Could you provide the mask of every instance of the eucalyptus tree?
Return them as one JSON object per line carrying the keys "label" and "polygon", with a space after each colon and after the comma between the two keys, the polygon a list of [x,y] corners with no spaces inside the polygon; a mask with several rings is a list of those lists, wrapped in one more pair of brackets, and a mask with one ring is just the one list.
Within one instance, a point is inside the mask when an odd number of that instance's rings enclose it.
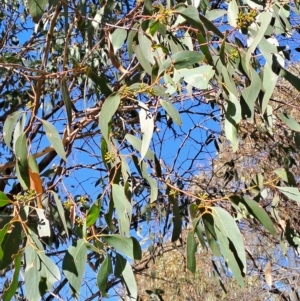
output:
{"label": "eucalyptus tree", "polygon": [[[279,76],[283,77],[299,90],[299,78],[285,68],[290,59],[291,50],[284,45],[297,39],[299,3],[286,1],[171,1],[96,1],[28,0],[25,4],[21,1],[2,1],[0,14],[1,40],[0,127],[2,134],[0,193],[1,217],[0,224],[0,267],[3,278],[2,300],[64,300],[74,298],[89,300],[111,296],[123,285],[129,299],[136,300],[139,296],[134,274],[147,268],[147,258],[138,265],[142,257],[142,248],[148,248],[152,258],[161,253],[168,236],[173,241],[179,241],[184,224],[189,224],[186,247],[187,269],[195,274],[197,244],[210,249],[215,258],[219,258],[226,275],[234,277],[240,286],[244,286],[248,263],[243,228],[244,224],[263,231],[275,247],[285,236],[291,247],[298,248],[298,232],[293,225],[271,215],[270,205],[263,202],[265,193],[276,193],[277,204],[296,204],[300,198],[296,180],[292,175],[295,149],[299,143],[300,126],[292,112],[298,105],[289,106],[288,100],[283,100],[284,110],[279,106],[275,108],[270,101]],[[213,189],[209,181],[198,183],[201,189],[198,194],[192,186],[200,166],[208,167],[217,150],[230,145],[232,151],[238,154],[246,144],[241,131],[249,138],[252,150],[259,146],[262,138],[271,148],[279,125],[286,144],[280,148],[287,154],[288,162],[283,158],[264,181],[263,174],[251,175],[251,185],[236,185],[229,189]],[[225,181],[229,183],[237,171],[228,169]],[[254,133],[260,128],[266,133],[258,139]],[[268,281],[272,291],[279,290]],[[256,166],[258,161],[254,159],[251,166]],[[261,266],[251,265],[259,271]],[[256,189],[256,199],[251,192]]]}

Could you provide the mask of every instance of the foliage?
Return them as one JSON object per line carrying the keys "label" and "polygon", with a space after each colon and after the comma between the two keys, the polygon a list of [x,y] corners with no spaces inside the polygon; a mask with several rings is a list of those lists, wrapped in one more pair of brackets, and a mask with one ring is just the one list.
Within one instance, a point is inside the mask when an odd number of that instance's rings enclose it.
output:
{"label": "foliage", "polygon": [[[186,240],[186,267],[197,276],[197,244],[213,254],[213,261],[219,262],[223,270],[220,281],[232,276],[241,287],[262,275],[262,265],[267,265],[265,291],[290,300],[297,292],[292,282],[286,283],[280,277],[275,283],[270,262],[278,253],[280,243],[284,254],[291,256],[291,249],[298,250],[300,230],[296,221],[300,194],[297,184],[297,167],[300,130],[297,99],[276,98],[273,93],[279,78],[283,78],[299,91],[299,77],[288,68],[291,52],[285,45],[297,39],[299,3],[284,1],[264,2],[247,0],[215,1],[98,1],[29,0],[25,3],[15,0],[1,2],[0,25],[2,36],[0,43],[0,129],[2,133],[0,175],[0,268],[5,279],[2,292],[2,300],[47,300],[73,298],[90,300],[108,297],[122,284],[130,301],[138,299],[135,262],[142,259],[142,248],[148,247],[152,254],[157,245],[164,246],[169,236],[173,242],[182,239],[182,230],[188,223],[190,228]],[[260,241],[278,251],[272,254],[258,248],[249,249],[247,237],[255,244]],[[257,263],[258,256],[263,253],[267,256]],[[199,176],[200,162],[204,162],[203,170]],[[289,210],[284,218],[282,207]],[[218,159],[212,159],[217,151]]]}

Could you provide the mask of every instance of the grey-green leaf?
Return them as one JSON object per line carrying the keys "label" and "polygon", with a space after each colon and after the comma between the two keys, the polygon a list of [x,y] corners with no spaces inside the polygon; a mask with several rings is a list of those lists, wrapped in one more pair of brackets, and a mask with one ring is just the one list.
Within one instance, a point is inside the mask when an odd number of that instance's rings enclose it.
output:
{"label": "grey-green leaf", "polygon": [[109,255],[107,255],[101,265],[97,275],[97,282],[99,289],[101,292],[104,297],[106,294],[106,292],[108,280],[109,275],[112,273],[112,263]]}
{"label": "grey-green leaf", "polygon": [[113,183],[112,188],[112,196],[115,207],[117,211],[118,217],[119,229],[121,236],[128,235],[129,235],[130,225],[132,213],[132,206],[130,202],[128,200],[126,196],[124,191],[124,187],[121,186]]}
{"label": "grey-green leaf", "polygon": [[277,189],[286,196],[291,199],[295,201],[300,202],[300,193],[298,189],[299,188],[293,187],[282,187],[276,186]]}
{"label": "grey-green leaf", "polygon": [[188,270],[195,274],[196,270],[196,260],[195,255],[197,248],[197,244],[194,235],[194,231],[190,231],[189,233],[188,231],[187,244],[187,266]]}
{"label": "grey-green leaf", "polygon": [[242,265],[241,269],[245,274],[246,272],[246,256],[243,238],[238,228],[236,223],[231,215],[226,211],[222,208],[218,207],[212,207],[213,211],[212,212],[216,227],[231,241],[234,246],[235,249],[238,257]]}
{"label": "grey-green leaf", "polygon": [[58,195],[53,191],[50,192],[52,193],[58,212],[60,217],[65,231],[67,236],[69,236],[68,231],[68,229],[65,216],[64,209],[62,205],[62,204],[61,200],[60,200]]}
{"label": "grey-green leaf", "polygon": [[177,125],[181,126],[182,124],[182,120],[180,115],[178,111],[171,102],[165,101],[161,99],[160,102],[160,103],[165,110],[168,114],[173,120]]}
{"label": "grey-green leaf", "polygon": [[46,133],[46,135],[51,144],[59,156],[65,161],[67,160],[66,157],[66,152],[65,152],[63,144],[59,134],[56,128],[49,122],[45,120],[41,120],[42,123]]}
{"label": "grey-green leaf", "polygon": [[282,113],[278,113],[278,115],[277,115],[281,120],[283,122],[292,130],[298,132],[300,132],[300,124],[293,118],[289,115]]}
{"label": "grey-green leaf", "polygon": [[29,12],[34,22],[37,23],[39,22],[41,18],[44,13],[47,3],[48,5],[48,0],[28,0],[28,4]]}
{"label": "grey-green leaf", "polygon": [[8,116],[5,121],[3,127],[3,137],[6,144],[10,149],[13,149],[11,145],[12,137],[13,132],[15,128],[15,126],[21,115],[25,113],[26,112],[21,112],[17,111]]}
{"label": "grey-green leaf", "polygon": [[62,95],[65,105],[66,109],[68,124],[69,128],[71,127],[72,121],[72,105],[70,96],[67,84],[66,79],[64,78],[61,83]]}
{"label": "grey-green leaf", "polygon": [[109,123],[110,123],[113,116],[117,110],[119,106],[120,102],[121,99],[119,94],[113,94],[107,98],[104,103],[102,107],[101,111],[99,115],[99,126],[101,130],[103,136],[105,140],[109,143]]}
{"label": "grey-green leaf", "polygon": [[120,235],[114,234],[116,235],[110,235],[102,236],[103,240],[110,246],[114,248],[119,252],[127,256],[132,259],[135,259],[140,260],[142,257],[142,253],[140,245],[138,241],[133,237],[127,238],[129,237],[123,237]]}
{"label": "grey-green leaf", "polygon": [[79,296],[82,283],[83,274],[84,274],[87,257],[87,250],[85,242],[83,239],[78,239],[80,240],[75,241],[75,245],[69,247],[64,258],[62,266],[63,271],[65,275],[69,282],[72,292],[75,297]]}

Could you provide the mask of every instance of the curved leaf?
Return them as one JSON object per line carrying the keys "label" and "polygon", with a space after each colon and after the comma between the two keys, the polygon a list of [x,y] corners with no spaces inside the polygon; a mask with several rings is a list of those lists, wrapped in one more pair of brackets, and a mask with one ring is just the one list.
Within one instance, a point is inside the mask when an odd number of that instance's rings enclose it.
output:
{"label": "curved leaf", "polygon": [[46,135],[48,139],[59,156],[65,161],[67,160],[66,157],[66,155],[62,141],[58,132],[56,128],[49,122],[45,120],[41,120],[42,123],[46,133]]}

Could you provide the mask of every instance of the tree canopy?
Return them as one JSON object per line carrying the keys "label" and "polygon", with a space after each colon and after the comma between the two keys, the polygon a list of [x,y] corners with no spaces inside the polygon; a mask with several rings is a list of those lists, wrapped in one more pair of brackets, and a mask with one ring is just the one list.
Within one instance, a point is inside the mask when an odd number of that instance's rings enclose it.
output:
{"label": "tree canopy", "polygon": [[[300,9],[298,1],[220,0],[168,1],[64,0],[14,0],[0,2],[0,130],[1,134],[0,191],[0,265],[2,286],[1,300],[95,300],[116,295],[129,300],[147,300],[139,294],[140,274],[145,273],[155,280],[151,262],[163,263],[171,248],[184,253],[182,269],[198,277],[205,274],[199,258],[204,255],[209,279],[191,298],[195,298],[212,285],[212,274],[219,286],[215,291],[218,296],[235,298],[226,291],[242,286],[241,292],[251,292],[253,298],[281,298],[285,300],[299,300],[298,280],[300,238],[299,219],[299,156],[300,142],[299,105],[300,77],[296,67]],[[148,300],[165,298],[158,283],[150,282],[146,291]],[[172,259],[166,265],[172,267]]]}

